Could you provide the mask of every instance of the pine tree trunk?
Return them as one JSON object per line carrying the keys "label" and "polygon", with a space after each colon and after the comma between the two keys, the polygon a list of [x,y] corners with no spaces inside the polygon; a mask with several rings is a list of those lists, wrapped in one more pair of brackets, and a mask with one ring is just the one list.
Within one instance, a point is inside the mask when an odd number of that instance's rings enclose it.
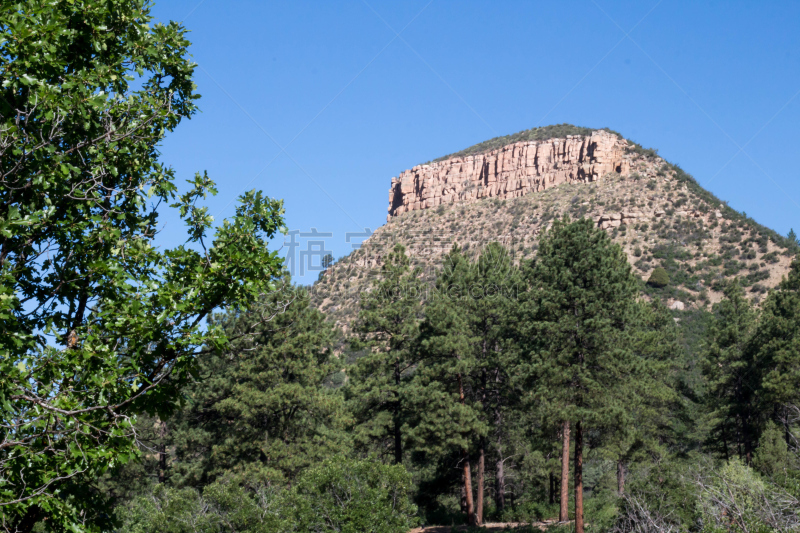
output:
{"label": "pine tree trunk", "polygon": [[569,522],[568,511],[568,502],[569,496],[568,492],[569,484],[569,461],[570,439],[570,423],[564,420],[562,431],[562,459],[560,501],[560,507],[559,522]]}
{"label": "pine tree trunk", "polygon": [[496,487],[495,502],[498,512],[503,512],[505,509],[505,486],[504,463],[503,459],[499,458],[496,464]]}
{"label": "pine tree trunk", "polygon": [[555,504],[555,497],[556,481],[555,474],[551,471],[549,474],[549,504]]}
{"label": "pine tree trunk", "polygon": [[625,479],[625,466],[623,461],[619,458],[617,465],[617,475],[618,489],[618,493],[621,497],[624,493]]}
{"label": "pine tree trunk", "polygon": [[496,464],[496,479],[495,506],[498,512],[503,512],[505,509],[505,478],[503,454],[503,418],[502,413],[498,407],[495,415],[497,431],[497,441],[496,445],[497,449],[498,457]]}
{"label": "pine tree trunk", "polygon": [[394,435],[394,454],[395,464],[402,464],[402,452],[401,431],[401,427],[399,414],[395,413],[394,418],[394,427],[393,431]]}
{"label": "pine tree trunk", "polygon": [[465,479],[465,473],[462,467],[461,478],[461,491],[460,489],[461,495],[460,502],[461,512],[463,515],[468,516],[467,507],[466,484]]}
{"label": "pine tree trunk", "polygon": [[[468,525],[476,525],[476,518],[474,510],[473,497],[471,483],[471,469],[469,459],[469,453],[467,449],[464,449],[462,458],[463,462],[464,490],[465,495],[468,521]],[[465,392],[464,392],[462,375],[458,372],[457,377],[460,397],[460,401],[464,406],[465,402]]]}
{"label": "pine tree trunk", "polygon": [[485,440],[483,437],[480,439],[479,450],[477,480],[476,516],[476,525],[483,525],[484,500],[485,458]]}
{"label": "pine tree trunk", "polygon": [[474,526],[476,525],[476,517],[474,509],[473,497],[471,483],[471,470],[468,451],[464,449],[462,458],[463,462],[464,490],[465,495],[467,516],[469,525]]}
{"label": "pine tree trunk", "polygon": [[575,533],[584,533],[583,508],[582,462],[583,463],[582,449],[583,445],[583,434],[581,422],[579,420],[576,424],[575,445],[575,470],[574,474],[575,478]]}

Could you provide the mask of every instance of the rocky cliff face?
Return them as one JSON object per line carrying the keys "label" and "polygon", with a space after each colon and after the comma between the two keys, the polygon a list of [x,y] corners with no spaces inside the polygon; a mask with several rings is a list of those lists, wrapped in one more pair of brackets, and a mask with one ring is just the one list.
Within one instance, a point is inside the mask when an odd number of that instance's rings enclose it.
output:
{"label": "rocky cliff face", "polygon": [[359,249],[334,264],[313,287],[312,302],[347,331],[358,312],[362,293],[370,290],[388,253],[399,243],[404,245],[413,265],[420,268],[426,281],[432,284],[446,254],[455,243],[474,261],[489,242],[500,242],[520,265],[534,257],[540,236],[558,217],[590,218],[624,249],[637,275],[645,282],[659,265],[671,276],[669,286],[657,290],[642,284],[646,298],[658,298],[674,310],[706,308],[720,300],[726,281],[737,277],[756,303],[788,273],[794,255],[787,247],[784,238],[734,210],[703,189],[679,167],[670,164],[653,152],[605,131],[594,132],[545,140],[511,143],[495,150],[462,157],[454,156],[429,165],[417,166],[392,180],[388,223],[376,230]]}
{"label": "rocky cliff face", "polygon": [[415,167],[392,179],[389,194],[388,220],[404,213],[454,203],[465,203],[495,197],[502,199],[514,198],[566,183],[593,182],[612,171],[625,176],[631,171],[631,160],[626,150],[628,142],[609,132],[598,130],[587,136],[575,135],[541,141],[518,142],[483,154],[458,157]]}

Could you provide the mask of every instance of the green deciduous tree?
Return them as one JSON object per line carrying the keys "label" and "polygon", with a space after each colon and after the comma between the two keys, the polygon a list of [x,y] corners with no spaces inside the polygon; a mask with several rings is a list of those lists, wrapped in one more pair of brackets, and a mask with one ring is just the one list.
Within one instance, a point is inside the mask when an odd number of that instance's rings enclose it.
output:
{"label": "green deciduous tree", "polygon": [[397,245],[388,256],[369,292],[361,295],[361,311],[354,327],[353,349],[365,352],[351,370],[351,381],[346,391],[351,401],[358,425],[356,438],[362,442],[378,443],[381,454],[390,453],[397,465],[403,461],[403,440],[402,429],[407,411],[405,389],[410,371],[415,363],[414,347],[417,340],[421,316],[423,292],[418,270],[410,268],[410,261],[402,245]]}
{"label": "green deciduous tree", "polygon": [[[107,467],[137,455],[132,424],[138,412],[168,415],[195,368],[195,356],[203,346],[225,346],[226,336],[216,324],[206,328],[204,321],[219,306],[245,307],[270,286],[283,265],[276,253],[267,249],[268,240],[283,228],[282,203],[251,191],[242,198],[233,220],[221,223],[210,237],[212,218],[198,202],[215,189],[209,177],[198,175],[178,198],[172,170],[158,162],[157,143],[195,110],[194,64],[189,60],[184,29],[176,23],[151,25],[150,4],[142,0],[51,2],[37,0],[4,5],[0,18],[0,323],[0,510],[6,529],[29,531],[45,517],[50,528],[90,527],[93,514],[86,509],[98,501],[84,481],[98,478]],[[188,244],[170,249],[154,248],[158,211],[168,205],[178,209],[188,228]]]}
{"label": "green deciduous tree", "polygon": [[[531,327],[529,334],[532,339],[531,368],[536,385],[535,398],[550,419],[564,422],[564,449],[569,450],[569,426],[574,423],[575,503],[576,531],[583,532],[583,450],[585,429],[609,427],[624,428],[632,423],[627,403],[637,376],[644,373],[645,361],[632,350],[635,327],[639,322],[638,285],[622,249],[611,241],[605,232],[594,227],[591,220],[582,219],[572,222],[565,218],[555,221],[551,229],[541,238],[537,258],[526,268],[531,290]],[[568,481],[562,478],[562,489]]]}
{"label": "green deciduous tree", "polygon": [[201,486],[227,475],[253,483],[282,483],[293,480],[301,470],[330,456],[348,452],[350,445],[345,429],[349,422],[341,392],[327,386],[331,376],[341,370],[341,364],[332,352],[337,331],[321,312],[309,306],[307,290],[292,286],[287,275],[282,287],[263,297],[247,312],[233,310],[214,316],[210,324],[220,327],[231,340],[227,349],[202,355],[198,364],[200,379],[186,389],[186,407],[168,421],[170,428],[170,446],[174,448],[170,478],[171,484]]}
{"label": "green deciduous tree", "polygon": [[205,487],[202,491],[188,487],[179,489],[163,485],[154,486],[149,493],[137,497],[124,505],[118,510],[120,517],[120,526],[116,531],[123,533],[279,533],[290,531],[293,523],[285,507],[285,494],[269,486],[257,485],[251,489],[241,486],[224,478]]}

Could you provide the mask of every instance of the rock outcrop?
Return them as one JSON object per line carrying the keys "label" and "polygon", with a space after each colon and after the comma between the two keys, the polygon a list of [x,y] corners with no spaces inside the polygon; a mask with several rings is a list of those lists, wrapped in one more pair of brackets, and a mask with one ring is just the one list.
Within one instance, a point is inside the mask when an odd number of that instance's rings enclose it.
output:
{"label": "rock outcrop", "polygon": [[458,157],[415,167],[392,178],[389,193],[388,219],[406,212],[459,202],[464,203],[495,197],[503,199],[517,197],[565,183],[594,181],[612,171],[624,175],[630,172],[630,159],[626,152],[628,142],[609,132],[598,130],[587,136],[576,135],[540,141],[518,142],[483,154]]}

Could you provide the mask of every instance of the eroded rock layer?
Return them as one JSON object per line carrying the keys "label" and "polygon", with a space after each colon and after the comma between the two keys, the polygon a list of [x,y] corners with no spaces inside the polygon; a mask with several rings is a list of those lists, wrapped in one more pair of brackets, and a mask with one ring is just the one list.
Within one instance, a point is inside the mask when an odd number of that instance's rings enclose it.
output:
{"label": "eroded rock layer", "polygon": [[415,167],[392,178],[389,193],[388,219],[406,212],[459,202],[466,203],[486,198],[513,198],[566,183],[595,181],[611,171],[624,175],[630,173],[630,161],[626,153],[627,141],[602,129],[587,136],[578,135],[539,141],[519,142],[483,154],[458,157]]}

